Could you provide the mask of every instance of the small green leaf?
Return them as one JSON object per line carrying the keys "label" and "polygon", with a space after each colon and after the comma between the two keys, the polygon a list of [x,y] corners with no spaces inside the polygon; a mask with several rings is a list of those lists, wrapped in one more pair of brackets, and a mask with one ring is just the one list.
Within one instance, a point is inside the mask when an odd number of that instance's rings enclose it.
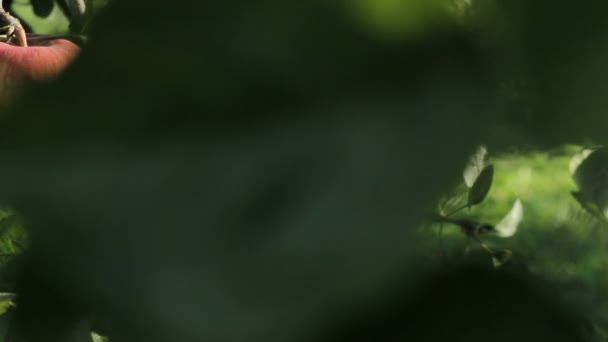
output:
{"label": "small green leaf", "polygon": [[0,315],[4,314],[8,309],[14,306],[12,300],[15,296],[15,294],[13,293],[0,293]]}
{"label": "small green leaf", "polygon": [[470,189],[468,195],[468,200],[467,205],[472,206],[480,203],[484,200],[490,189],[493,181],[494,166],[491,164],[486,167],[481,172]]}

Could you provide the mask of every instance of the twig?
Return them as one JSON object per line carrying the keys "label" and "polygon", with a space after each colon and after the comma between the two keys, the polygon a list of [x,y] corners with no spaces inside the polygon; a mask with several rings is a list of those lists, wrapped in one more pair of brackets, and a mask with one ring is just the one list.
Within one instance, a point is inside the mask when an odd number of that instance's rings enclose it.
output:
{"label": "twig", "polygon": [[3,0],[0,0],[0,18],[8,24],[0,29],[1,30],[6,30],[9,38],[8,43],[14,36],[19,46],[26,47],[28,46],[26,33],[25,30],[18,19],[13,16],[8,12],[4,9]]}
{"label": "twig", "polygon": [[462,206],[457,208],[450,212],[445,214],[444,216],[449,216],[453,215],[462,210],[468,207],[468,204],[466,204]]}

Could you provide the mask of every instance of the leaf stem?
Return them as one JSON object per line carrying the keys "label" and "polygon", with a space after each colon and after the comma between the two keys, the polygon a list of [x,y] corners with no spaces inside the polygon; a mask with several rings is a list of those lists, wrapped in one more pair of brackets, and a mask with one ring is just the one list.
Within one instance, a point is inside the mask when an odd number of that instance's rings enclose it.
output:
{"label": "leaf stem", "polygon": [[462,206],[457,208],[450,212],[445,214],[444,216],[448,217],[453,215],[466,208],[470,205],[466,204]]}

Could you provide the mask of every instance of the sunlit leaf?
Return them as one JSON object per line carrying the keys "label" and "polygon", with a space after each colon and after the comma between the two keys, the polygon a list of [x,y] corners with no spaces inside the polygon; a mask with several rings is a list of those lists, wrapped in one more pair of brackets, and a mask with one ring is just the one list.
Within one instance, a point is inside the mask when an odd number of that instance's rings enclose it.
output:
{"label": "sunlit leaf", "polygon": [[98,334],[94,332],[91,332],[91,338],[93,342],[106,342],[110,340],[108,338]]}
{"label": "sunlit leaf", "polygon": [[485,166],[487,154],[487,149],[483,146],[479,146],[475,154],[471,156],[463,172],[463,176],[465,183],[467,187],[471,188],[481,173]]}
{"label": "sunlit leaf", "polygon": [[10,307],[14,306],[12,300],[15,296],[15,294],[13,293],[0,293],[0,315],[4,314]]}
{"label": "sunlit leaf", "polygon": [[516,199],[510,211],[495,227],[496,232],[498,236],[503,237],[509,237],[515,234],[519,225],[523,219],[523,206],[520,199]]}
{"label": "sunlit leaf", "polygon": [[574,175],[577,169],[580,165],[595,149],[583,149],[572,157],[569,163],[569,170],[572,176],[573,175]]}
{"label": "sunlit leaf", "polygon": [[493,181],[494,166],[490,164],[482,170],[482,171],[475,181],[471,188],[469,189],[468,200],[467,204],[470,206],[475,205],[480,203],[484,200],[490,189]]}

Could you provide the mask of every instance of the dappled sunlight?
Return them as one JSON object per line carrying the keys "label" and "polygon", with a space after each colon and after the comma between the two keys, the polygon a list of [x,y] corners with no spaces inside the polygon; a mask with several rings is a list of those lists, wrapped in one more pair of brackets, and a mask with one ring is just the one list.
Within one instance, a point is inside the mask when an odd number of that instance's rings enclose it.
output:
{"label": "dappled sunlight", "polygon": [[[572,176],[572,157],[581,149],[575,146],[566,146],[550,153],[534,151],[492,156],[491,161],[496,170],[492,186],[483,202],[457,213],[454,217],[465,218],[479,222],[498,223],[516,219],[513,213],[518,211],[519,197],[525,212],[515,234],[502,234],[513,237],[502,239],[481,235],[482,248],[512,252],[511,258],[525,263],[528,270],[535,274],[555,281],[567,301],[591,313],[595,324],[605,328],[608,323],[598,312],[608,309],[608,305],[602,302],[603,295],[608,289],[608,279],[605,271],[608,266],[605,249],[608,238],[608,232],[602,222],[590,214],[570,195],[577,187]],[[439,225],[435,225],[433,234],[426,236],[435,243],[433,249],[442,252],[426,255],[433,260],[449,258],[460,262],[467,259],[472,247],[479,249],[475,241],[468,239],[456,229],[444,227],[439,237]],[[458,206],[458,201],[444,201],[452,207]],[[450,193],[466,191],[461,185]],[[513,262],[497,265],[506,268]],[[490,256],[485,258],[490,266]],[[512,204],[511,212],[505,217]]]}
{"label": "dappled sunlight", "polygon": [[515,198],[519,197],[525,204],[528,223],[539,221],[553,225],[559,225],[572,218],[573,211],[578,210],[569,193],[576,187],[568,171],[567,164],[570,155],[564,150],[563,154],[549,156],[547,153],[536,152],[528,154],[504,156],[496,159],[496,179],[487,201],[483,207],[479,207],[480,214],[495,218]]}

